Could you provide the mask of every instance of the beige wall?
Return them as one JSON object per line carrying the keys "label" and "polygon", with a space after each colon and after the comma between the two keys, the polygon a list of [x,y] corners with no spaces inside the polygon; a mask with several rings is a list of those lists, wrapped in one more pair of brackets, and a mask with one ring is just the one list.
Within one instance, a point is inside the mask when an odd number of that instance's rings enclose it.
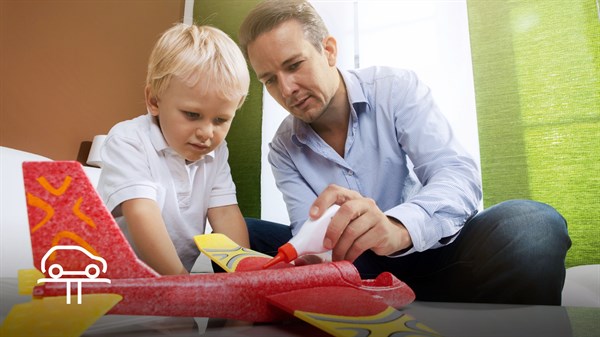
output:
{"label": "beige wall", "polygon": [[159,34],[183,17],[184,0],[122,0],[118,1],[90,0],[0,0],[0,145],[36,153],[57,160],[81,160],[87,144],[81,142],[91,141],[94,135],[106,133],[116,122],[145,113],[143,90],[147,60],[151,49]]}

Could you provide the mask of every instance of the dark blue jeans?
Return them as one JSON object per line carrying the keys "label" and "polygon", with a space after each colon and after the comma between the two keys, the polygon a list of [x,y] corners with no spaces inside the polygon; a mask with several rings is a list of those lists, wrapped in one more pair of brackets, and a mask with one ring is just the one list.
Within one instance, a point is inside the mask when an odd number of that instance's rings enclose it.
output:
{"label": "dark blue jeans", "polygon": [[[393,273],[396,277],[406,283],[415,291],[417,300],[424,301],[560,305],[565,275],[565,256],[571,244],[565,219],[553,208],[545,204],[527,200],[511,200],[496,205],[481,212],[467,222],[454,242],[441,248],[428,250],[394,258],[379,256],[370,251],[363,253],[354,263],[363,279],[371,279],[385,271]],[[246,218],[252,249],[271,255],[276,254],[278,248],[292,237],[288,226],[255,219]]]}

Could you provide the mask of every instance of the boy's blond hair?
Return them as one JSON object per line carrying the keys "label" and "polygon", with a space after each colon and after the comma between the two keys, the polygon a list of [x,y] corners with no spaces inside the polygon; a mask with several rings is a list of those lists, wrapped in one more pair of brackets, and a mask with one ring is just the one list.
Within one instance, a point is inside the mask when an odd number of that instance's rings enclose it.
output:
{"label": "boy's blond hair", "polygon": [[246,62],[238,46],[227,34],[214,27],[183,24],[179,23],[164,32],[155,45],[149,59],[146,84],[150,97],[157,98],[166,90],[172,77],[176,76],[190,86],[194,86],[200,80],[214,88],[226,99],[240,99],[239,107],[243,102],[248,92],[250,80]]}

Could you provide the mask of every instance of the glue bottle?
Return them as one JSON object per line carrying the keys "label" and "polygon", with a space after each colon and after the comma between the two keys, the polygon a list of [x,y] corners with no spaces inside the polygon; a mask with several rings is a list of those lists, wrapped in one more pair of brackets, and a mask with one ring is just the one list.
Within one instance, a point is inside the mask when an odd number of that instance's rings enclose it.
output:
{"label": "glue bottle", "polygon": [[315,220],[310,219],[305,222],[298,233],[287,243],[279,247],[277,255],[267,262],[263,267],[263,270],[282,261],[288,263],[303,255],[312,254],[317,254],[329,251],[323,246],[323,242],[327,228],[332,218],[341,206],[334,204],[327,209],[321,217]]}

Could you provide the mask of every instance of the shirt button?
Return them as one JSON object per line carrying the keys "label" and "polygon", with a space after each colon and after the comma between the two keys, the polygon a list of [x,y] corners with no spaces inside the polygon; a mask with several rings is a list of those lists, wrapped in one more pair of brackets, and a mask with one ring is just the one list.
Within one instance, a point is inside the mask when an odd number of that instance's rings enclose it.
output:
{"label": "shirt button", "polygon": [[350,170],[348,170],[347,173],[348,176],[353,176],[354,172]]}

